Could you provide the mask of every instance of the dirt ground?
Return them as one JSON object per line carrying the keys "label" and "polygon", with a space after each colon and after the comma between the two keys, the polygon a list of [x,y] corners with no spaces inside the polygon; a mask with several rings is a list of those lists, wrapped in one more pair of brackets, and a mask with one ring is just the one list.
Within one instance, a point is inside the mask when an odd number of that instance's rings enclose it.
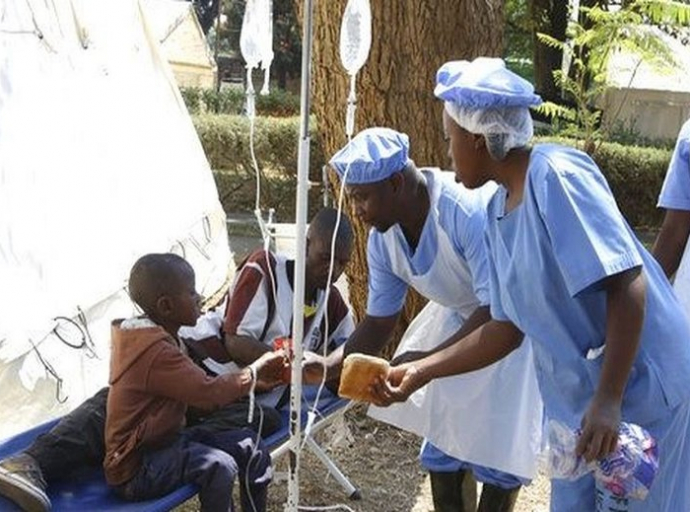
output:
{"label": "dirt ground", "polygon": [[[365,406],[359,405],[352,408],[315,436],[319,443],[361,492],[363,498],[358,501],[349,500],[342,489],[315,456],[307,450],[303,451],[300,476],[300,507],[327,507],[331,510],[366,512],[433,512],[428,475],[421,468],[417,460],[417,456],[421,441],[418,437],[367,417]],[[515,512],[548,512],[549,485],[545,478],[539,477],[521,492]],[[287,497],[287,457],[283,456],[275,465],[277,475],[269,491],[269,512],[283,512]],[[192,512],[198,510],[198,502],[190,501],[175,512]]]}

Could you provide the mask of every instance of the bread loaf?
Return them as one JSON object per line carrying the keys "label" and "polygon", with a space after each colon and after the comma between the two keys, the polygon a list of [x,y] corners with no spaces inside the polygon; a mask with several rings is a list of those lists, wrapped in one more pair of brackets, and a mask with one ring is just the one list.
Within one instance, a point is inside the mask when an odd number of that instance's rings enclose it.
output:
{"label": "bread loaf", "polygon": [[379,377],[385,378],[389,369],[389,363],[384,359],[359,353],[355,353],[347,356],[344,361],[339,384],[338,394],[342,397],[360,401],[371,402],[372,398],[369,389],[370,385]]}

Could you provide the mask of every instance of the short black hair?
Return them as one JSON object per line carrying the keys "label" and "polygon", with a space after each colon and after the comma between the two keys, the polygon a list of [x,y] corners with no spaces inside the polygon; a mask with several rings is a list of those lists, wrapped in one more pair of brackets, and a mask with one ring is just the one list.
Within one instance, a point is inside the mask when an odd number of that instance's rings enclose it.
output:
{"label": "short black hair", "polygon": [[[332,236],[337,222],[338,214],[338,210],[329,207],[325,207],[318,211],[316,215],[311,220],[307,236],[308,238],[317,237],[329,240]],[[341,211],[341,216],[336,239],[336,243],[351,246],[353,239],[353,232],[351,224],[346,214]]]}
{"label": "short black hair", "polygon": [[182,284],[183,276],[193,274],[192,266],[183,258],[173,253],[150,253],[139,258],[133,266],[130,272],[128,288],[131,299],[146,313],[152,315],[157,301],[163,295],[178,293]]}

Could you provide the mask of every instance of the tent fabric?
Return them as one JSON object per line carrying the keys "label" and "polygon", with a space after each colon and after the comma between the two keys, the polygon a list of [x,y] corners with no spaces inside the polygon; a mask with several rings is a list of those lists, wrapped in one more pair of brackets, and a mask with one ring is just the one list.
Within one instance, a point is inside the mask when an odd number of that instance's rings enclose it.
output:
{"label": "tent fabric", "polygon": [[197,289],[208,296],[225,283],[231,263],[225,218],[207,160],[169,68],[138,0],[102,0],[96,3],[79,0],[0,0],[0,283],[0,439],[67,412],[106,383],[108,373],[110,320],[137,313],[125,289],[130,266],[143,253],[174,251],[186,257],[197,271]]}

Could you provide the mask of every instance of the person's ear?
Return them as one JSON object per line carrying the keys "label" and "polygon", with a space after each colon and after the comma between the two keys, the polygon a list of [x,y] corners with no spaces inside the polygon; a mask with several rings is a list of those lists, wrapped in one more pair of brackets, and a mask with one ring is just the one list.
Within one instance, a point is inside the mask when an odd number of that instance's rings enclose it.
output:
{"label": "person's ear", "polygon": [[168,295],[163,295],[157,299],[156,304],[157,313],[163,317],[166,317],[170,315],[173,310],[173,303],[171,297],[167,296]]}
{"label": "person's ear", "polygon": [[486,149],[486,140],[484,136],[484,135],[473,134],[474,142],[474,146],[475,150],[480,151]]}
{"label": "person's ear", "polygon": [[389,180],[391,184],[393,193],[396,194],[403,190],[404,186],[404,177],[402,172],[396,172],[391,176]]}

